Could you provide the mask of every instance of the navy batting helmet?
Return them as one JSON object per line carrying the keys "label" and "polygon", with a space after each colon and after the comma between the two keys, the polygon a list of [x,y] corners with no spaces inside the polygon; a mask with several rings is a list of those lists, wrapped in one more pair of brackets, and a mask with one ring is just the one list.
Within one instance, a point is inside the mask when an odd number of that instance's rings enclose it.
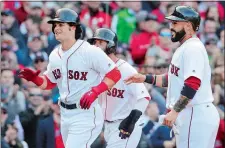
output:
{"label": "navy batting helmet", "polygon": [[201,20],[200,17],[199,13],[194,10],[194,9],[189,6],[176,6],[174,12],[169,16],[165,17],[166,19],[174,21],[187,21],[191,22],[194,30],[197,31],[199,29],[200,21]]}
{"label": "navy batting helmet", "polygon": [[97,29],[94,34],[93,37],[87,40],[90,44],[93,44],[95,39],[98,39],[106,41],[108,43],[106,48],[106,52],[105,50],[106,54],[116,53],[114,52],[116,52],[117,44],[117,39],[118,41],[117,37],[116,33],[115,33],[109,29],[105,28],[99,28],[101,29]]}
{"label": "navy batting helmet", "polygon": [[56,13],[55,18],[48,21],[49,24],[54,24],[52,23],[59,22],[70,23],[79,24],[80,22],[78,14],[74,11],[68,8],[63,8],[56,11]]}
{"label": "navy batting helmet", "polygon": [[75,37],[76,39],[80,38],[82,34],[82,30],[80,24],[80,20],[78,14],[74,11],[68,8],[62,8],[56,11],[56,13],[55,18],[52,19],[48,21],[48,23],[53,25],[52,28],[53,34],[54,32],[54,23],[59,22],[65,23],[69,23],[71,25],[75,25],[76,27],[76,32]]}

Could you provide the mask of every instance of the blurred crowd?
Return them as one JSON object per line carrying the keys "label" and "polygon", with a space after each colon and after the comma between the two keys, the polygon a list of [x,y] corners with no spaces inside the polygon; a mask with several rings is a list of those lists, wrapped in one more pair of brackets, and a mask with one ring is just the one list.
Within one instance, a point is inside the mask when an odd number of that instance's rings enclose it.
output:
{"label": "blurred crowd", "polygon": [[[215,100],[213,102],[217,107],[221,120],[217,138],[215,144],[215,148],[221,148],[225,147],[225,132],[224,107],[225,103],[224,90],[224,10],[225,6],[224,2],[204,2],[206,1],[178,2],[139,1],[133,2],[122,1],[100,2],[67,2],[58,1],[50,2],[42,2],[10,1],[1,3],[1,74],[0,79],[1,83],[1,148],[64,148],[60,132],[60,113],[57,101],[59,96],[58,89],[48,90],[43,91],[37,87],[32,83],[18,77],[18,72],[26,66],[35,70],[40,70],[42,74],[46,69],[48,62],[48,56],[54,48],[59,42],[55,40],[51,25],[46,22],[50,19],[54,17],[56,10],[63,7],[71,8],[79,14],[83,32],[82,39],[86,40],[92,36],[95,29],[103,27],[110,28],[117,33],[119,42],[117,50],[118,57],[124,59],[134,66],[140,73],[150,73],[159,74],[166,73],[172,56],[179,43],[173,43],[170,39],[171,35],[168,22],[163,18],[172,13],[176,5],[186,5],[191,6],[197,10],[201,16],[201,24],[197,35],[205,45],[212,70],[212,78],[211,83]],[[157,122],[160,115],[166,113],[165,102],[167,89],[146,85],[152,98],[148,106],[143,119],[145,123],[142,136],[138,148],[175,148],[175,140],[170,128],[163,126]],[[91,147],[96,148],[105,148],[103,132]]]}

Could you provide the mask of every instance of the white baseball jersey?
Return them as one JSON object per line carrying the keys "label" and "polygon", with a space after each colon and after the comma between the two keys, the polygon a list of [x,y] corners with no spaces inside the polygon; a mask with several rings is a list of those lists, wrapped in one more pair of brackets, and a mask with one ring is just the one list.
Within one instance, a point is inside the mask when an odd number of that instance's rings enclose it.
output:
{"label": "white baseball jersey", "polygon": [[167,103],[167,108],[173,108],[174,104],[177,102],[180,97],[181,92],[184,85],[184,81],[188,78],[192,76],[196,77],[201,80],[201,84],[197,92],[194,97],[188,105],[192,106],[196,104],[208,103],[213,101],[213,97],[211,87],[210,81],[211,79],[211,71],[207,54],[206,50],[204,46],[200,40],[196,37],[192,37],[184,42],[175,52],[172,59],[171,63],[169,67],[168,76],[168,80]]}
{"label": "white baseball jersey", "polygon": [[143,99],[141,98],[149,97],[150,98],[149,94],[144,84],[142,83],[135,83],[128,85],[124,84],[124,79],[137,73],[137,71],[130,65],[126,62],[121,59],[116,62],[116,65],[121,73],[121,78],[111,89],[106,92],[101,94],[99,98],[99,102],[102,108],[104,119],[110,121],[114,121],[120,119],[124,119],[129,115],[131,111],[134,107],[138,99]]}
{"label": "white baseball jersey", "polygon": [[91,87],[95,86],[99,84],[101,79],[100,75],[104,75],[110,71],[115,68],[115,64],[101,49],[95,46],[91,45],[87,42],[82,40],[78,40],[68,51],[63,51],[61,45],[55,48],[51,53],[49,57],[49,63],[47,67],[47,71],[44,74],[49,78],[51,82],[56,83],[59,89],[60,97],[61,101],[66,102],[64,103],[70,104],[79,103],[81,97],[85,93],[91,89]]}

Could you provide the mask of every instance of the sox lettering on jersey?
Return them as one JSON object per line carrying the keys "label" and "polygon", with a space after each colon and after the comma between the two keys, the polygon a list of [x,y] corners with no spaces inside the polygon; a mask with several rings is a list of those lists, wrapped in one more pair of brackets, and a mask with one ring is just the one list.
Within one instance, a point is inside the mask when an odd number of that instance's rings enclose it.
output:
{"label": "sox lettering on jersey", "polygon": [[53,74],[56,80],[60,78],[61,76],[61,74],[60,69],[56,69],[52,71]]}
{"label": "sox lettering on jersey", "polygon": [[125,98],[124,97],[123,95],[125,90],[122,90],[115,88],[110,89],[112,90],[108,90],[107,95],[109,96],[121,98]]}
{"label": "sox lettering on jersey", "polygon": [[70,70],[68,71],[69,73],[69,79],[81,80],[86,81],[87,80],[87,76],[88,72],[82,72]]}
{"label": "sox lettering on jersey", "polygon": [[178,76],[178,72],[180,69],[181,68],[177,67],[173,64],[171,64],[171,73],[177,76]]}
{"label": "sox lettering on jersey", "polygon": [[[86,81],[87,80],[87,76],[88,72],[82,72],[70,70],[68,72],[69,76],[67,77],[70,79],[81,80]],[[56,69],[52,71],[53,74],[56,80],[60,78],[61,76],[61,74],[60,69]]]}

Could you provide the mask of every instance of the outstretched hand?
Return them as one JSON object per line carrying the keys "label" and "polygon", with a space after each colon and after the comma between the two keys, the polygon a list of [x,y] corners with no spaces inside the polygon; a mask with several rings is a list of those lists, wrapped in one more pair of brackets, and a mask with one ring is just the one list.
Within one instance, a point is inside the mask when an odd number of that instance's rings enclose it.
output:
{"label": "outstretched hand", "polygon": [[27,80],[28,81],[34,81],[35,78],[40,74],[40,70],[36,71],[32,70],[28,68],[24,68],[24,69],[20,71],[18,76],[21,78],[23,78]]}
{"label": "outstretched hand", "polygon": [[124,80],[125,84],[128,84],[126,85],[133,83],[143,83],[145,81],[146,77],[147,76],[137,73],[139,74],[136,74],[127,78]]}

